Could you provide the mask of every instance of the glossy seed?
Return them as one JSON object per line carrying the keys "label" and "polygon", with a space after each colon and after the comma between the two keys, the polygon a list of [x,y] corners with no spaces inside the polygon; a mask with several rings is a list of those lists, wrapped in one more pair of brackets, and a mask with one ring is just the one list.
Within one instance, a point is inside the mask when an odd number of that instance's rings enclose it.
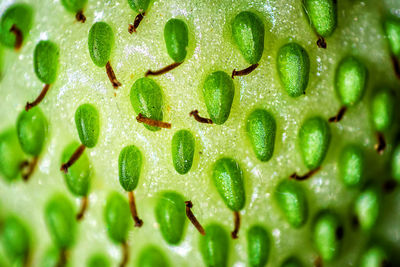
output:
{"label": "glossy seed", "polygon": [[392,155],[391,164],[391,170],[392,178],[393,178],[398,182],[400,182],[400,144],[395,147]]}
{"label": "glossy seed", "polygon": [[265,228],[259,225],[254,225],[248,230],[247,234],[247,238],[248,246],[247,244],[248,256],[248,260],[249,266],[254,267],[261,267],[266,266],[267,262],[268,262],[271,244],[269,233],[265,229]]}
{"label": "glossy seed", "polygon": [[86,266],[89,267],[110,267],[111,265],[109,260],[106,256],[101,253],[96,253],[91,256],[87,262]]}
{"label": "glossy seed", "polygon": [[392,17],[387,19],[384,23],[384,27],[387,38],[389,43],[390,49],[393,55],[400,57],[400,19]]}
{"label": "glossy seed", "polygon": [[213,223],[205,227],[206,235],[199,238],[199,246],[200,250],[204,263],[208,267],[226,267],[228,263],[229,251],[229,238],[228,234],[224,228],[218,224]]}
{"label": "glossy seed", "polygon": [[164,28],[164,38],[167,50],[169,55],[174,62],[183,62],[187,54],[188,38],[188,28],[186,24],[183,20],[177,19],[170,19],[166,24]]}
{"label": "glossy seed", "polygon": [[175,133],[172,140],[171,147],[173,164],[176,171],[180,174],[186,174],[190,170],[192,166],[195,147],[195,141],[193,136],[191,132],[187,130],[180,130]]}
{"label": "glossy seed", "polygon": [[130,212],[128,203],[123,196],[116,192],[109,193],[104,211],[104,217],[106,225],[108,236],[116,243],[125,243],[127,239],[127,236],[130,225],[131,225]]}
{"label": "glossy seed", "polygon": [[366,231],[371,230],[375,224],[378,218],[380,209],[380,195],[378,190],[371,186],[362,191],[355,200],[354,210],[356,217],[357,215],[357,220],[362,229]]}
{"label": "glossy seed", "polygon": [[224,123],[229,117],[234,96],[235,92],[233,81],[229,75],[222,71],[217,71],[207,76],[207,77],[204,83],[203,90],[203,95],[207,110],[210,116],[213,123],[220,125]]}
{"label": "glossy seed", "polygon": [[6,180],[11,181],[19,177],[20,172],[21,168],[20,167],[24,160],[24,154],[20,146],[18,138],[16,128],[8,128],[0,134],[0,172]]}
{"label": "glossy seed", "polygon": [[328,210],[324,210],[318,213],[314,221],[313,228],[313,238],[315,246],[321,257],[325,261],[330,261],[334,259],[338,256],[341,245],[341,240],[343,237],[344,231],[339,218],[336,214]]}
{"label": "glossy seed", "polygon": [[88,43],[89,50],[91,59],[96,66],[101,67],[105,67],[110,58],[111,52],[114,42],[114,36],[112,28],[108,24],[104,22],[97,22],[93,24],[89,32]]}
{"label": "glossy seed", "polygon": [[[77,196],[87,196],[90,184],[91,176],[90,162],[86,153],[83,153],[81,157],[69,168],[67,173],[64,174],[65,181],[69,190],[73,194]],[[79,146],[79,143],[75,142],[72,142],[65,148],[62,154],[61,161],[66,163]]]}
{"label": "glossy seed", "polygon": [[255,13],[244,11],[236,15],[232,23],[232,33],[233,39],[245,60],[250,64],[255,64],[259,62],[262,56],[264,48],[264,35],[265,31],[263,22]]}
{"label": "glossy seed", "polygon": [[39,80],[46,84],[53,84],[56,80],[59,61],[59,50],[58,46],[54,42],[47,40],[43,41],[42,39],[35,47],[33,60],[34,64],[34,70]]}
{"label": "glossy seed", "polygon": [[23,151],[28,154],[34,156],[38,156],[41,152],[43,148],[45,142],[47,130],[47,121],[43,113],[39,107],[36,107],[29,110],[28,112],[24,110],[20,114],[17,120],[17,129],[18,139],[20,144]]}
{"label": "glossy seed", "polygon": [[303,6],[309,19],[312,26],[318,35],[325,37],[329,37],[333,33],[336,28],[337,24],[337,5],[335,0],[303,0]]}
{"label": "glossy seed", "polygon": [[335,79],[335,87],[336,93],[340,100],[342,105],[349,107],[354,105],[358,103],[362,98],[365,92],[367,81],[367,69],[365,65],[358,59],[352,56],[342,59],[338,66],[336,70]]}
{"label": "glossy seed", "polygon": [[148,245],[140,252],[139,257],[136,264],[137,267],[168,267],[169,265],[168,261],[163,252],[158,248],[152,245]]}
{"label": "glossy seed", "polygon": [[339,158],[338,162],[339,174],[340,178],[345,185],[350,187],[355,186],[359,186],[362,182],[364,177],[365,165],[365,159],[364,154],[361,148],[356,145],[351,144],[344,147],[341,152]]}
{"label": "glossy seed", "polygon": [[272,156],[274,151],[276,130],[276,122],[272,114],[267,111],[263,109],[256,109],[248,116],[246,126],[247,134],[250,141],[252,145],[253,150],[257,158],[261,161],[265,162],[270,160]]}
{"label": "glossy seed", "polygon": [[2,223],[0,233],[1,241],[5,253],[12,262],[19,260],[17,259],[24,261],[28,258],[31,245],[31,240],[29,231],[25,224],[18,218],[14,216],[7,216]]}
{"label": "glossy seed", "polygon": [[387,252],[384,248],[384,247],[378,244],[375,244],[370,247],[362,254],[359,267],[379,267],[392,266],[391,264],[390,266],[389,256]]}
{"label": "glossy seed", "polygon": [[99,135],[99,115],[97,109],[93,105],[89,104],[81,104],[77,109],[75,113],[75,122],[79,137],[83,145],[89,148],[94,147],[97,143]]}
{"label": "glossy seed", "polygon": [[282,267],[303,267],[303,265],[298,258],[294,256],[291,256],[289,257],[283,261],[281,265],[279,266]]}
{"label": "glossy seed", "polygon": [[380,132],[384,132],[390,129],[394,121],[395,113],[395,106],[396,106],[394,94],[391,90],[387,89],[383,89],[376,92],[372,99],[371,106],[371,115],[372,121],[376,131]]}
{"label": "glossy seed", "polygon": [[319,117],[312,117],[305,120],[302,125],[299,132],[299,143],[302,157],[303,161],[307,168],[311,170],[318,168],[321,164],[325,157],[330,144],[331,134],[329,126],[327,122],[323,118]]}
{"label": "glossy seed", "polygon": [[137,186],[141,171],[142,165],[142,154],[138,148],[134,145],[130,145],[123,148],[120,153],[118,162],[119,164],[119,180],[121,185],[125,191],[129,192],[134,190]]}
{"label": "glossy seed", "polygon": [[44,253],[44,254],[41,259],[39,267],[53,267],[58,265],[60,257],[60,252],[58,248],[53,246],[50,246]]}
{"label": "glossy seed", "polygon": [[171,191],[167,191],[160,194],[155,208],[155,212],[156,220],[160,227],[161,234],[166,242],[171,245],[175,245],[179,244],[182,239],[186,223],[185,207],[185,203],[183,197],[179,194]]}
{"label": "glossy seed", "polygon": [[307,51],[303,47],[296,43],[289,43],[284,45],[279,49],[277,57],[277,68],[280,80],[282,85],[291,97],[297,97],[305,93],[308,84],[309,78],[310,66],[310,62],[309,57]]}
{"label": "glossy seed", "polygon": [[[137,114],[141,114],[145,117],[159,121],[163,121],[163,98],[161,89],[158,84],[149,78],[144,77],[137,80],[133,85],[130,92],[130,97],[131,103],[133,108]],[[156,131],[160,129],[160,128],[143,124],[146,128],[152,131]]]}
{"label": "glossy seed", "polygon": [[301,185],[295,181],[284,179],[277,187],[275,193],[275,198],[280,209],[285,217],[287,221],[291,226],[295,228],[299,228],[305,224],[307,220],[308,216],[308,205],[306,195],[306,193]]}
{"label": "glossy seed", "polygon": [[[25,4],[21,3],[17,3],[8,7],[3,14],[0,21],[0,42],[5,46],[10,48],[14,48],[18,49],[26,39],[32,26],[33,22],[33,11],[30,5]],[[18,40],[18,34],[11,29],[15,28],[21,35],[22,40]]]}
{"label": "glossy seed", "polygon": [[55,245],[60,249],[65,250],[69,248],[74,244],[76,236],[76,224],[74,207],[73,206],[69,199],[62,195],[54,195],[47,203],[45,207],[45,221],[51,237]]}

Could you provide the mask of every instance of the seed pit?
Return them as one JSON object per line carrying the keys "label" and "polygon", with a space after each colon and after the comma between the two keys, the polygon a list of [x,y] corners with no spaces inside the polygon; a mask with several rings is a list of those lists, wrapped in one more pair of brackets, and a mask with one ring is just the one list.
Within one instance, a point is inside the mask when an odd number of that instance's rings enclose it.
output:
{"label": "seed pit", "polygon": [[199,115],[199,111],[198,110],[194,110],[190,112],[189,115],[194,117],[196,121],[200,122],[201,123],[209,124],[213,124],[212,120],[207,118],[202,117]]}
{"label": "seed pit", "polygon": [[391,57],[394,70],[397,77],[398,78],[400,79],[400,63],[396,56],[394,55],[391,56]]}
{"label": "seed pit", "polygon": [[343,238],[344,234],[344,230],[342,226],[339,226],[336,230],[335,234],[337,239],[340,240]]}
{"label": "seed pit", "polygon": [[242,70],[237,71],[235,68],[232,72],[232,75],[231,76],[233,80],[235,76],[243,76],[248,75],[256,69],[259,65],[257,62],[256,64],[254,64]]}
{"label": "seed pit", "polygon": [[129,205],[132,217],[135,222],[135,227],[141,227],[143,225],[143,221],[138,217],[137,209],[136,208],[135,199],[133,191],[129,191],[131,192],[128,192],[129,201]]}
{"label": "seed pit", "polygon": [[191,222],[199,232],[201,235],[205,235],[205,231],[204,229],[192,212],[191,209],[193,206],[192,202],[189,200],[190,201],[185,201],[186,207],[186,215]]}
{"label": "seed pit", "polygon": [[85,23],[86,19],[85,15],[83,14],[83,10],[81,10],[77,12],[75,17],[78,22]]}
{"label": "seed pit", "polygon": [[376,143],[374,147],[375,149],[379,155],[382,155],[386,147],[386,143],[385,138],[383,134],[384,133],[378,132],[376,135],[377,141],[377,145]]}
{"label": "seed pit", "polygon": [[48,91],[50,87],[50,84],[45,84],[41,92],[37,98],[32,102],[27,102],[25,108],[26,111],[28,111],[32,108],[38,105],[44,98]]}
{"label": "seed pit", "polygon": [[182,62],[176,62],[174,63],[169,65],[161,69],[156,71],[148,70],[145,74],[146,78],[148,76],[156,76],[164,74],[176,68],[182,64]]}
{"label": "seed pit", "polygon": [[319,37],[316,43],[318,44],[316,45],[320,48],[326,49],[327,48],[327,44],[325,40],[322,36],[319,36]]}

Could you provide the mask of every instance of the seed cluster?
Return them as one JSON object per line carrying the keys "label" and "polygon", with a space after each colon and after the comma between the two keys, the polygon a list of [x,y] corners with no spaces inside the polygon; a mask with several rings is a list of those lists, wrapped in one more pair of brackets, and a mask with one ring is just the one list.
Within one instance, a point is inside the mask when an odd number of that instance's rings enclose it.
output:
{"label": "seed cluster", "polygon": [[[284,180],[276,187],[274,198],[287,223],[294,228],[301,228],[308,222],[309,212],[307,195],[299,180],[306,180],[322,169],[332,138],[330,122],[339,122],[345,111],[360,102],[366,88],[368,73],[366,66],[357,58],[350,56],[338,63],[335,79],[335,90],[343,106],[337,115],[328,120],[320,116],[309,117],[302,123],[298,135],[300,153],[308,172],[303,175],[294,174]],[[91,176],[90,161],[85,149],[96,147],[101,128],[101,120],[96,107],[91,104],[82,104],[75,112],[75,122],[80,143],[74,142],[66,147],[61,157],[61,167],[67,187],[72,194],[83,199],[81,209],[77,214],[69,199],[62,195],[54,195],[45,206],[45,221],[56,249],[50,249],[43,259],[50,266],[64,266],[68,260],[68,251],[73,248],[78,220],[82,219],[88,204]],[[18,119],[16,129],[10,128],[0,133],[0,172],[7,180],[14,180],[21,176],[26,179],[32,174],[47,137],[47,122],[45,116],[38,105],[57,76],[59,51],[57,45],[51,41],[40,41],[34,50],[34,67],[36,75],[46,85],[36,101],[28,104]],[[248,11],[237,14],[231,25],[233,39],[239,51],[250,67],[241,71],[233,70],[232,76],[223,71],[214,71],[207,76],[203,85],[203,96],[209,119],[199,117],[197,109],[190,113],[200,122],[207,122],[206,127],[221,127],[229,118],[235,94],[234,77],[248,75],[259,67],[264,48],[264,23],[258,14]],[[155,208],[155,217],[165,242],[171,245],[177,245],[183,240],[188,217],[202,235],[199,238],[200,251],[207,266],[226,266],[229,258],[230,239],[223,227],[215,222],[203,227],[191,211],[192,203],[180,194],[173,191],[160,192]],[[144,223],[138,216],[133,192],[140,181],[142,165],[146,160],[140,149],[134,145],[128,145],[121,150],[118,158],[119,180],[122,188],[127,192],[128,200],[116,192],[112,192],[107,199],[104,211],[104,218],[110,240],[121,246],[123,252],[120,266],[125,266],[129,260],[128,233],[133,219],[138,228]],[[350,144],[343,149],[338,164],[342,181],[346,186],[363,188],[355,200],[353,213],[361,230],[370,231],[379,217],[381,188],[364,182],[365,163],[362,148]],[[240,229],[240,211],[246,209],[244,180],[246,176],[236,159],[223,157],[214,162],[211,180],[225,204],[233,212],[234,224],[231,238],[238,238]],[[277,69],[282,86],[289,96],[299,101],[302,95],[306,94],[310,72],[310,58],[306,50],[294,41],[281,46],[277,54]],[[130,101],[140,123],[150,131],[157,132],[164,128],[171,128],[171,124],[164,122],[163,110],[164,106],[162,88],[152,78],[145,77],[135,80],[130,92]],[[339,257],[345,231],[343,219],[334,210],[326,209],[318,212],[312,219],[312,237],[320,258],[327,262]],[[247,135],[256,158],[261,162],[267,162],[273,157],[275,144],[277,124],[273,113],[263,109],[256,109],[248,115],[246,122]],[[385,134],[392,130],[395,117],[395,96],[391,90],[383,88],[371,97],[371,117],[378,139],[376,149],[379,154],[384,153],[386,141]],[[92,61],[96,66],[105,67],[112,86],[117,89],[120,85],[110,64],[110,60],[114,37],[112,29],[106,22],[97,22],[91,28],[88,38],[88,47]],[[148,71],[145,76],[162,74],[181,65],[187,56],[189,32],[186,23],[179,19],[170,19],[164,27],[164,38],[167,52],[174,63],[158,71]],[[325,38],[330,36],[336,27],[336,1],[322,0],[304,0],[304,7],[312,25],[319,37],[318,46],[327,48]],[[25,22],[29,7],[17,4],[11,7],[3,14],[0,35],[3,44],[18,49],[28,36],[30,25]],[[28,264],[31,243],[27,227],[17,218],[10,216],[3,224],[2,241],[9,250],[8,254],[12,261],[22,261]],[[193,133],[189,130],[178,130],[171,141],[172,163],[177,173],[185,176],[192,167],[196,143]],[[262,225],[252,225],[247,233],[248,247],[248,261],[251,266],[264,266],[268,260],[273,241],[268,230]],[[152,245],[144,248],[138,258],[139,266],[167,266],[167,260],[162,251]],[[132,9],[139,13],[130,31],[135,32],[151,1],[128,0]],[[371,257],[382,263],[387,261],[387,254],[383,246],[371,246],[363,256],[362,261],[369,262]],[[77,12],[77,20],[84,22],[82,11],[87,1],[61,1],[68,11]],[[400,180],[400,149],[398,145],[393,155],[391,164],[393,177],[396,181]],[[101,254],[95,254],[88,260],[88,266],[109,266],[108,258]],[[290,256],[280,266],[301,266],[300,261],[294,256]],[[390,40],[394,55],[400,57],[396,48],[396,36]],[[391,21],[387,26],[393,32],[400,23]],[[32,157],[30,163],[25,156]],[[22,13],[12,12],[13,8]],[[8,33],[2,29],[9,27]]]}

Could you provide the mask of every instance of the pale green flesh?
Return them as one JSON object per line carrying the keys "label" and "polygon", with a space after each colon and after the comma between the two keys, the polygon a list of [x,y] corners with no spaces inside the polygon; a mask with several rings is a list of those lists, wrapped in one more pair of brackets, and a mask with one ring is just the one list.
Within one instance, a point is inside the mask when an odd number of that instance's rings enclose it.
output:
{"label": "pale green flesh", "polygon": [[[338,27],[332,36],[327,39],[327,50],[317,48],[315,35],[303,12],[300,1],[252,1],[251,10],[255,10],[265,23],[266,35],[265,49],[258,68],[250,76],[234,77],[235,95],[229,119],[222,125],[207,125],[196,122],[188,113],[197,108],[201,115],[208,116],[202,93],[203,80],[211,72],[221,70],[229,73],[238,66],[248,66],[230,38],[230,22],[238,12],[250,9],[248,1],[214,0],[212,9],[207,1],[197,0],[155,1],[140,26],[140,32],[131,36],[126,29],[132,21],[132,12],[126,0],[89,1],[85,8],[86,24],[76,23],[70,13],[66,12],[59,1],[30,1],[36,13],[32,29],[20,52],[5,50],[4,76],[0,83],[0,114],[8,114],[0,119],[0,131],[13,124],[28,100],[34,99],[43,84],[35,77],[32,61],[34,47],[40,39],[50,39],[60,46],[59,70],[57,79],[40,105],[49,122],[49,135],[36,170],[28,184],[19,181],[11,186],[0,179],[0,219],[6,214],[14,212],[30,225],[33,233],[33,263],[38,263],[51,242],[43,217],[45,203],[54,192],[61,192],[73,200],[77,210],[81,202],[67,191],[58,160],[64,147],[73,140],[79,141],[73,118],[76,108],[82,103],[91,103],[97,106],[101,119],[99,140],[95,147],[87,151],[94,171],[89,199],[89,206],[83,221],[79,223],[77,241],[70,253],[71,266],[81,266],[93,252],[106,251],[114,267],[120,262],[120,248],[108,238],[103,220],[103,210],[108,193],[115,189],[128,198],[118,181],[118,153],[124,146],[133,144],[141,149],[145,159],[139,184],[135,192],[138,213],[145,223],[141,229],[132,227],[129,233],[131,259],[128,265],[132,267],[141,249],[150,243],[159,247],[169,259],[171,266],[203,266],[198,244],[199,233],[189,224],[182,242],[174,247],[163,242],[153,213],[157,193],[163,190],[175,190],[194,203],[193,211],[202,225],[216,221],[229,231],[233,229],[233,213],[227,209],[212,183],[211,174],[213,163],[222,156],[234,157],[243,169],[247,203],[241,212],[242,222],[238,240],[231,241],[229,265],[244,266],[247,261],[246,231],[252,224],[260,223],[271,232],[270,266],[278,266],[285,257],[293,254],[299,257],[306,266],[312,265],[316,255],[310,233],[311,219],[299,230],[292,229],[283,219],[273,201],[273,191],[280,180],[285,179],[294,171],[301,173],[305,172],[297,141],[299,127],[306,117],[317,115],[327,118],[335,115],[341,105],[336,98],[333,81],[336,65],[344,55],[351,53],[366,60],[371,75],[363,101],[348,110],[341,123],[331,125],[332,141],[320,172],[302,184],[307,190],[311,216],[324,207],[331,207],[343,217],[349,216],[346,212],[356,192],[347,190],[338,176],[337,159],[343,145],[349,142],[360,144],[370,160],[368,178],[382,177],[383,162],[389,152],[379,158],[374,150],[375,134],[368,116],[368,100],[379,82],[385,81],[385,85],[399,87],[399,83],[394,76],[387,44],[383,35],[379,13],[374,1],[342,1],[338,15]],[[170,64],[171,60],[166,52],[163,36],[163,26],[172,17],[184,18],[188,25],[190,38],[187,57],[181,66],[166,75],[154,78],[164,92],[164,121],[172,123],[172,128],[151,132],[137,122],[129,98],[130,87],[149,69],[155,69]],[[306,94],[293,100],[280,84],[275,64],[277,50],[288,41],[296,41],[310,53],[310,79]],[[274,155],[268,163],[256,160],[245,130],[246,117],[254,108],[265,108],[275,115],[277,129]],[[106,21],[114,29],[115,43],[111,57],[115,73],[122,86],[115,92],[102,68],[95,67],[90,58],[87,43],[89,29],[95,21]],[[196,140],[196,152],[191,170],[184,176],[177,174],[171,161],[170,142],[174,133],[181,129],[190,129]],[[400,209],[400,192],[396,191],[386,198],[382,217],[377,223],[377,232],[396,248],[400,248],[400,237],[398,224],[400,213],[392,211]],[[339,259],[323,266],[357,266],[359,256],[368,236],[352,231],[348,226],[345,230],[344,246]],[[395,0],[385,0],[393,13],[400,14],[400,3]],[[0,13],[14,1],[6,0],[0,2]]]}

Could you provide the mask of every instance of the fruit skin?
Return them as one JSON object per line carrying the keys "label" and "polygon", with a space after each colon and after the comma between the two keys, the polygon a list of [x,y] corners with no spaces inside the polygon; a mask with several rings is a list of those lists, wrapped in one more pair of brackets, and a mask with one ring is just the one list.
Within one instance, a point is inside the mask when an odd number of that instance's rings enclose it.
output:
{"label": "fruit skin", "polygon": [[156,220],[160,227],[160,231],[164,239],[168,244],[172,245],[176,245],[180,243],[183,237],[184,232],[186,224],[185,205],[184,198],[179,194],[175,192],[171,191],[167,191],[160,193],[155,209],[155,214]]}
{"label": "fruit skin", "polygon": [[249,266],[254,267],[262,267],[266,265],[268,261],[270,251],[271,243],[270,237],[268,233],[263,226],[258,225],[254,225],[249,229],[247,234],[248,246],[248,258]]}
{"label": "fruit skin", "polygon": [[22,3],[17,3],[8,7],[1,17],[0,24],[0,42],[5,46],[10,48],[14,47],[16,40],[16,36],[9,31],[14,23],[22,33],[24,42],[25,41],[33,24],[33,18],[34,16],[33,11],[30,5]]}
{"label": "fruit skin", "polygon": [[312,26],[318,35],[325,37],[329,37],[333,33],[336,28],[337,22],[337,6],[335,0],[303,0],[303,6],[305,10],[306,14],[310,20]]}
{"label": "fruit skin", "polygon": [[279,49],[277,59],[277,68],[280,80],[287,93],[292,97],[296,97],[300,96],[305,93],[308,84],[309,78],[310,66],[310,62],[309,57],[307,51],[303,47],[296,43],[292,42],[284,45]]}
{"label": "fruit skin", "polygon": [[23,261],[28,257],[31,246],[31,240],[29,231],[25,225],[20,219],[13,215],[6,218],[2,223],[2,229],[0,230],[1,236],[1,241],[6,254],[12,262],[17,262],[18,259]]}
{"label": "fruit skin", "polygon": [[34,57],[33,61],[34,63],[34,70],[39,80],[46,84],[50,84],[54,83],[57,77],[57,74],[59,62],[59,50],[58,46],[54,42],[47,40],[43,41],[42,39],[36,46],[34,52]]}
{"label": "fruit skin", "polygon": [[83,9],[86,5],[88,1],[89,0],[61,0],[61,3],[67,11],[74,13],[78,12],[83,10]]}
{"label": "fruit skin", "polygon": [[99,115],[97,109],[93,105],[89,104],[81,104],[77,109],[75,113],[75,122],[79,137],[83,145],[89,148],[94,147],[97,143],[99,135]]}
{"label": "fruit skin", "polygon": [[132,9],[138,13],[142,13],[146,11],[148,9],[150,2],[150,0],[128,0],[128,3],[131,8]]}
{"label": "fruit skin", "polygon": [[137,267],[166,267],[170,266],[168,261],[163,252],[155,246],[151,245],[149,245],[144,248],[141,251],[136,264]]}
{"label": "fruit skin", "polygon": [[265,32],[264,25],[261,19],[255,14],[248,11],[244,11],[237,14],[232,23],[232,33],[233,39],[245,60],[250,64],[255,64],[259,62],[262,56],[264,48],[264,36]]}
{"label": "fruit skin", "polygon": [[230,76],[226,73],[222,71],[216,71],[207,76],[203,86],[203,95],[207,110],[214,124],[220,125],[226,122],[229,117],[233,100],[235,94],[235,90],[233,82]]}
{"label": "fruit skin", "polygon": [[131,224],[131,217],[128,203],[122,195],[116,192],[112,192],[108,195],[104,211],[104,218],[106,225],[108,235],[113,242],[118,243],[125,243],[127,239],[127,235]]}
{"label": "fruit skin", "polygon": [[199,246],[201,254],[205,265],[209,267],[223,267],[227,266],[228,262],[229,252],[230,247],[228,234],[224,228],[218,224],[213,223],[206,226],[205,228],[206,236],[199,236]]}
{"label": "fruit skin", "polygon": [[195,148],[195,141],[193,136],[191,132],[187,130],[180,130],[175,133],[172,140],[171,145],[172,158],[174,167],[176,171],[180,174],[185,174],[189,172],[192,166]]}
{"label": "fruit skin", "polygon": [[170,19],[166,24],[164,28],[164,38],[167,50],[170,57],[176,62],[183,62],[185,58],[187,53],[188,39],[188,28],[186,24],[183,20],[177,19]]}
{"label": "fruit skin", "polygon": [[24,159],[24,155],[19,143],[16,128],[8,128],[0,134],[0,172],[4,178],[8,181],[14,180],[20,176],[20,166]]}
{"label": "fruit skin", "polygon": [[225,157],[220,159],[214,164],[212,178],[215,186],[218,192],[226,205],[233,211],[239,211],[244,208],[245,202],[245,193],[243,181],[243,176],[242,171],[238,163],[234,159]]}
{"label": "fruit skin", "polygon": [[134,145],[130,145],[123,148],[120,153],[118,162],[119,168],[119,180],[121,185],[125,191],[133,191],[137,186],[139,179],[141,171],[142,165],[142,154],[140,150]]}
{"label": "fruit skin", "polygon": [[27,111],[22,111],[19,116],[17,120],[17,129],[18,139],[20,144],[23,151],[28,154],[34,156],[38,156],[41,152],[45,143],[48,125],[45,116],[42,111],[39,107],[35,107]]}
{"label": "fruit skin", "polygon": [[359,186],[363,183],[365,171],[365,158],[363,150],[357,145],[353,144],[348,144],[343,148],[341,152],[338,160],[339,174],[340,178],[345,185],[349,187],[354,187]]}
{"label": "fruit skin", "polygon": [[114,44],[114,34],[112,29],[107,23],[103,22],[97,22],[93,24],[89,32],[88,40],[88,44],[90,56],[94,64],[99,67],[104,67],[110,59],[111,51]]}
{"label": "fruit skin", "polygon": [[[157,83],[153,80],[147,77],[143,77],[135,81],[131,89],[130,94],[130,98],[131,104],[136,114],[140,113],[144,116],[148,118],[160,121],[164,120],[163,119],[163,98],[161,89]],[[156,131],[160,130],[160,128],[144,124],[144,127],[151,131]]]}

